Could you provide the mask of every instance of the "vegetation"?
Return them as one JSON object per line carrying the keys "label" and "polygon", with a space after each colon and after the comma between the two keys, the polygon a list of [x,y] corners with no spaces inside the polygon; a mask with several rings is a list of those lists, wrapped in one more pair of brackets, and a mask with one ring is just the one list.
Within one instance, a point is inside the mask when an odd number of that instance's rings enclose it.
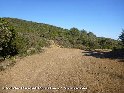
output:
{"label": "vegetation", "polygon": [[[42,47],[50,45],[49,44],[49,40],[53,40],[58,44],[61,46],[66,47],[84,49],[112,49],[120,47],[120,41],[116,40],[110,38],[98,37],[93,33],[92,32],[88,32],[85,30],[78,30],[78,29],[74,27],[70,29],[65,29],[51,25],[46,24],[42,23],[38,23],[30,21],[23,20],[14,18],[1,18],[0,25],[1,26],[0,31],[1,34],[0,39],[1,42],[0,43],[2,48],[2,52],[4,49],[6,52],[6,48],[3,47],[3,44],[5,47],[6,43],[10,50],[13,50],[13,49],[10,49],[10,46],[14,47],[14,53],[15,52],[16,52],[20,55],[28,55],[33,53],[40,52],[42,49]],[[9,26],[7,26],[5,29],[3,23],[5,22],[1,20],[5,20],[8,21],[7,23],[8,25],[8,22],[14,27],[14,29]],[[3,33],[9,33],[9,36],[6,37],[7,36]],[[7,55],[9,54],[5,54],[3,55]],[[122,36],[119,37],[122,38]],[[5,37],[3,37],[4,35]],[[123,42],[123,39],[122,40]],[[7,43],[8,42],[10,43]]]}
{"label": "vegetation", "polygon": [[4,19],[0,18],[0,56],[1,56],[5,59],[8,55],[12,55],[12,56],[16,54],[17,54],[17,50],[16,47],[13,42],[14,42],[15,36],[15,32],[13,27]]}
{"label": "vegetation", "polygon": [[122,28],[122,32],[120,36],[119,35],[119,39],[121,39],[121,40],[124,45],[124,30]]}

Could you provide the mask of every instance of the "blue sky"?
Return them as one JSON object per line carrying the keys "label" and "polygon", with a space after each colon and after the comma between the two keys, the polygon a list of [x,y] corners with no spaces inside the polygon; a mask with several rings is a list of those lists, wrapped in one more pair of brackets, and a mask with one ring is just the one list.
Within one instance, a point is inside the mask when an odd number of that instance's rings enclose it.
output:
{"label": "blue sky", "polygon": [[37,22],[50,24],[53,25],[69,29],[73,27],[75,27],[79,29],[79,30],[84,29],[85,29],[92,32],[98,36],[108,37],[112,38],[117,39],[120,34],[121,34],[122,30],[123,27],[124,29],[124,0],[0,0],[0,17],[10,17],[23,19]]}

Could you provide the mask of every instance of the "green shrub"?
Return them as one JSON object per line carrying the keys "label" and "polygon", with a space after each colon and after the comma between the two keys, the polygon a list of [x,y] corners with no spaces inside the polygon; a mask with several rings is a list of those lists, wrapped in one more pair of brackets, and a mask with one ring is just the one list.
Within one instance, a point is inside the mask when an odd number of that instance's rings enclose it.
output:
{"label": "green shrub", "polygon": [[9,56],[13,56],[17,54],[17,51],[16,47],[13,42],[14,42],[15,38],[15,31],[13,27],[8,23],[10,22],[6,22],[8,21],[2,18],[0,18],[0,57],[1,55],[4,59]]}

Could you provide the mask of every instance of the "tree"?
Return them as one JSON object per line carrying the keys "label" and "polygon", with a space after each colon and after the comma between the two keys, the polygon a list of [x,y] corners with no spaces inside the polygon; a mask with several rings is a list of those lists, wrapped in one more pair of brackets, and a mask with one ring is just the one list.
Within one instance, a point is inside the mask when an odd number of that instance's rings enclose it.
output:
{"label": "tree", "polygon": [[98,40],[98,39],[94,33],[90,32],[88,34],[87,32],[88,38],[88,44],[89,48],[94,49],[99,47]]}
{"label": "tree", "polygon": [[81,30],[81,33],[80,38],[82,42],[82,44],[86,45],[86,44],[88,40],[88,38],[87,31],[83,30]]}
{"label": "tree", "polygon": [[16,48],[13,44],[13,39],[14,41],[15,35],[14,28],[11,26],[10,25],[5,19],[1,18],[0,19],[0,57],[1,55],[4,59],[9,55],[15,55],[13,54],[17,53]]}
{"label": "tree", "polygon": [[75,45],[76,44],[78,39],[79,39],[80,35],[80,33],[78,29],[73,27],[74,28],[71,28],[69,32],[70,36],[69,40],[71,43],[71,44]]}
{"label": "tree", "polygon": [[121,40],[124,45],[124,30],[122,28],[122,32],[120,36],[119,35],[119,39],[121,39]]}
{"label": "tree", "polygon": [[79,37],[80,33],[78,29],[73,27],[73,28],[70,29],[70,35],[77,37]]}

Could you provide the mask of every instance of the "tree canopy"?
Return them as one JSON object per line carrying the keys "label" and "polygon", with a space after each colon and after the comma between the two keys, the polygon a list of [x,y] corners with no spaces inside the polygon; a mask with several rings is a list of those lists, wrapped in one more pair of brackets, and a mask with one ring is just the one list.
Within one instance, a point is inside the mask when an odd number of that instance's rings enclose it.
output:
{"label": "tree canopy", "polygon": [[119,39],[121,39],[121,40],[124,45],[124,30],[122,28],[122,32],[120,36],[119,35]]}

